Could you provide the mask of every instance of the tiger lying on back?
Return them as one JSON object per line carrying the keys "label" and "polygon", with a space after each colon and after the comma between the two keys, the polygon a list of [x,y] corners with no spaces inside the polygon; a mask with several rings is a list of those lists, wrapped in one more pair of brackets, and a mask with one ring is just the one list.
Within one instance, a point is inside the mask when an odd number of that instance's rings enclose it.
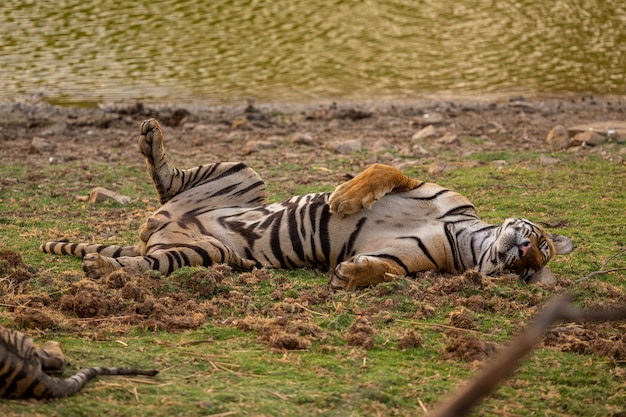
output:
{"label": "tiger lying on back", "polygon": [[223,263],[242,270],[260,267],[291,269],[305,267],[331,269],[331,287],[349,289],[376,284],[398,275],[407,275],[426,270],[436,270],[457,274],[469,269],[476,269],[487,276],[512,271],[525,280],[530,280],[556,254],[564,254],[572,251],[572,243],[567,237],[551,234],[525,219],[508,219],[501,225],[491,225],[481,221],[473,205],[463,196],[438,185],[409,178],[393,167],[377,164],[337,187],[333,193],[315,193],[293,197],[281,203],[265,204],[265,184],[256,172],[243,163],[212,163],[189,169],[178,169],[171,164],[164,151],[162,130],[157,120],[151,119],[141,123],[139,146],[163,206],[150,216],[139,232],[140,243],[135,246],[107,246],[81,243],[49,242],[41,246],[42,252],[83,256],[83,267],[88,277],[100,278],[119,268],[130,268],[141,271],[156,270],[167,275],[179,267]]}
{"label": "tiger lying on back", "polygon": [[82,369],[72,377],[65,379],[59,379],[49,376],[47,372],[62,370],[65,365],[65,359],[58,342],[48,342],[41,348],[37,347],[30,337],[16,331],[0,327],[0,398],[42,399],[64,397],[74,394],[82,388],[89,380],[99,375],[138,375],[155,376],[159,371],[146,371],[129,368],[106,368],[98,367]]}

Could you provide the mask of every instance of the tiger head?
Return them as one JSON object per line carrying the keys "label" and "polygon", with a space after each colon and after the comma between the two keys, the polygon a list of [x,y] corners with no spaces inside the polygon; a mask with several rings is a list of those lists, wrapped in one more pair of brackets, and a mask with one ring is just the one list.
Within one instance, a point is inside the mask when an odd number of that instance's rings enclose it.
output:
{"label": "tiger head", "polygon": [[492,274],[507,271],[513,272],[526,282],[533,281],[536,274],[545,272],[545,265],[556,255],[566,254],[572,251],[573,245],[570,239],[565,236],[551,234],[539,226],[527,220],[519,218],[506,219],[498,229],[495,242],[491,251],[493,270],[488,272]]}

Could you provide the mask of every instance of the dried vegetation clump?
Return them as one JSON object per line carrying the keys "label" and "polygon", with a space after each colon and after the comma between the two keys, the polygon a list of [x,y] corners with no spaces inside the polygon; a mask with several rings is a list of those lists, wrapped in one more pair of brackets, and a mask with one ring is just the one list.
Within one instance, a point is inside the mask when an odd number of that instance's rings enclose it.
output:
{"label": "dried vegetation clump", "polygon": [[[125,333],[137,328],[173,332],[197,328],[205,323],[236,328],[256,335],[256,340],[276,351],[314,349],[333,349],[333,345],[342,344],[365,350],[394,346],[399,350],[418,349],[426,343],[436,343],[437,334],[441,332],[442,356],[450,360],[483,361],[495,352],[497,345],[492,334],[502,333],[501,323],[510,323],[510,333],[525,326],[548,298],[571,287],[573,282],[562,280],[549,289],[527,286],[505,277],[496,278],[484,277],[472,270],[456,277],[432,272],[421,273],[414,279],[403,278],[358,292],[333,291],[318,282],[310,284],[300,279],[292,281],[279,271],[255,270],[244,273],[233,273],[229,267],[219,265],[212,268],[187,268],[165,278],[157,274],[140,274],[124,270],[116,271],[100,281],[85,279],[74,273],[54,274],[29,267],[16,252],[0,252],[0,302],[5,309],[2,317],[20,328],[41,330],[56,329],[100,335]],[[607,323],[563,323],[552,327],[542,343],[543,347],[580,354],[603,356],[622,361],[626,359],[626,322]],[[605,304],[624,302],[626,296],[621,288],[598,281],[582,283],[585,290],[598,294]],[[490,324],[482,318],[500,315],[500,324]]]}

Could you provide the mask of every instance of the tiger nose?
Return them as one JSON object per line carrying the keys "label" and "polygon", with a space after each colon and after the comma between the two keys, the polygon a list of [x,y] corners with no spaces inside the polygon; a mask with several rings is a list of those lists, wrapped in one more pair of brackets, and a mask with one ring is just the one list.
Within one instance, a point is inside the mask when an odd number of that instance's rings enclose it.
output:
{"label": "tiger nose", "polygon": [[530,248],[531,244],[530,240],[526,239],[523,241],[518,245],[519,255],[520,258],[524,257]]}

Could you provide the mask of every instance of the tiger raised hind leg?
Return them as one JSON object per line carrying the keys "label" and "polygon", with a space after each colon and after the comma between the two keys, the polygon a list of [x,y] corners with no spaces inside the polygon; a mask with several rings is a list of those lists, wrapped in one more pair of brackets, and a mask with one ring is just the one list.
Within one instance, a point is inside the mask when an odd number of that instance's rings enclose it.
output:
{"label": "tiger raised hind leg", "polygon": [[[101,278],[118,269],[128,268],[143,272],[154,270],[167,274],[182,266],[210,266],[217,263],[223,263],[240,270],[248,270],[257,265],[255,261],[242,258],[227,244],[213,237],[196,218],[204,212],[221,207],[244,207],[262,204],[265,200],[265,186],[258,174],[243,163],[211,163],[188,169],[179,169],[172,165],[164,150],[162,129],[154,118],[141,123],[139,145],[159,198],[164,205],[148,219],[139,232],[140,244],[126,247],[82,244],[63,242],[48,242],[40,246],[43,252],[79,256],[83,258],[83,269],[89,278]],[[180,205],[188,208],[186,212],[180,213]],[[188,223],[194,227],[179,226]],[[233,194],[223,191],[230,190]]]}

